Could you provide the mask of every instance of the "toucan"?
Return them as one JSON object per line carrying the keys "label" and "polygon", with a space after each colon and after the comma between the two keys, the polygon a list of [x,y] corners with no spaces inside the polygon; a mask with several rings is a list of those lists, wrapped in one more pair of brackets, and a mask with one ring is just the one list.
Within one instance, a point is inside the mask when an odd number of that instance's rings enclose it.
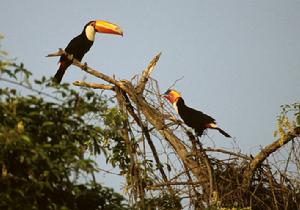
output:
{"label": "toucan", "polygon": [[169,89],[163,95],[173,106],[182,119],[186,125],[194,129],[197,135],[201,137],[203,133],[203,131],[209,128],[211,129],[215,129],[217,130],[226,137],[231,137],[230,135],[223,130],[217,126],[216,121],[212,117],[207,115],[200,111],[194,109],[187,106],[184,101],[179,92],[175,90]]}
{"label": "toucan", "polygon": [[[89,22],[85,25],[83,30],[82,33],[71,40],[65,49],[65,52],[73,56],[73,58],[78,59],[76,60],[81,61],[83,57],[89,50],[93,44],[95,37],[95,32],[102,33],[119,35],[123,36],[123,32],[120,27],[114,24],[101,20],[94,20]],[[64,74],[66,70],[72,63],[65,55],[62,55],[59,61],[60,65],[54,77],[54,81],[57,83],[60,83]]]}

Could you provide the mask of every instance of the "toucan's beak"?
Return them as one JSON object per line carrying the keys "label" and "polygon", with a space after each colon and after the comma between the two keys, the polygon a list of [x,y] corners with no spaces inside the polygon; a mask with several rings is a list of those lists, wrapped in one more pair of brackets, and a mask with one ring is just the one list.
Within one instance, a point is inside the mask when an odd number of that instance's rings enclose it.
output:
{"label": "toucan's beak", "polygon": [[99,33],[101,33],[114,34],[123,36],[123,32],[121,28],[117,25],[101,20],[96,20],[95,23],[95,31]]}
{"label": "toucan's beak", "polygon": [[169,99],[169,96],[167,92],[165,92],[165,93],[161,95],[163,97],[167,99]]}
{"label": "toucan's beak", "polygon": [[161,96],[165,98],[169,98],[169,90],[166,91],[166,92],[161,95]]}

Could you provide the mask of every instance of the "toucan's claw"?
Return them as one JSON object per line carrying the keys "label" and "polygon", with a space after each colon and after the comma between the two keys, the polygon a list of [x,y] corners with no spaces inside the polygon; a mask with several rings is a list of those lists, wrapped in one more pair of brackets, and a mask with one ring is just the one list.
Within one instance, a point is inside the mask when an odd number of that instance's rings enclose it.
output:
{"label": "toucan's claw", "polygon": [[88,65],[87,62],[84,62],[82,69],[86,71],[88,69]]}

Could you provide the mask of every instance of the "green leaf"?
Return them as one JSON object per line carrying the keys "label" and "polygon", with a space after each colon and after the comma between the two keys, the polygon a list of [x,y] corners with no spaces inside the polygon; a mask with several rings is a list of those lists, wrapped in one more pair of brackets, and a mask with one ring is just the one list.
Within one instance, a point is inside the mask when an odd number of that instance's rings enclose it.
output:
{"label": "green leaf", "polygon": [[31,143],[31,141],[29,137],[28,136],[23,134],[22,136],[21,134],[21,139],[25,141],[27,143]]}
{"label": "green leaf", "polygon": [[300,125],[300,113],[298,113],[298,115],[296,117],[296,122],[299,127]]}
{"label": "green leaf", "polygon": [[45,121],[44,123],[43,121],[42,127],[51,126],[55,124],[54,122],[50,121]]}

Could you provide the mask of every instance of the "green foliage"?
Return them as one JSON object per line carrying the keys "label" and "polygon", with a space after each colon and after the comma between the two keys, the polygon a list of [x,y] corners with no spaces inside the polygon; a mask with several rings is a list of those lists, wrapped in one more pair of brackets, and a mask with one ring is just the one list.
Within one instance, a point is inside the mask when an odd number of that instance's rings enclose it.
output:
{"label": "green foliage", "polygon": [[[139,209],[156,210],[156,209],[163,210],[168,210],[172,209],[175,210],[179,210],[182,208],[180,202],[180,198],[176,197],[173,197],[168,194],[164,193],[163,193],[158,196],[150,199],[146,199],[142,202],[140,202],[136,203],[136,207]],[[142,206],[144,207],[141,207]]]}
{"label": "green foliage", "polygon": [[299,127],[300,125],[300,113],[298,113],[298,115],[296,117],[296,122]]}
{"label": "green foliage", "polygon": [[[81,177],[92,177],[97,170],[97,164],[85,154],[89,153],[95,154],[106,154],[110,152],[107,139],[119,139],[117,128],[118,115],[109,115],[116,110],[108,108],[107,99],[87,90],[83,90],[80,95],[66,84],[56,86],[50,81],[43,78],[31,84],[29,80],[31,73],[21,64],[17,64],[11,61],[2,60],[5,53],[1,53],[0,68],[0,80],[7,81],[13,85],[18,85],[30,90],[29,93],[20,93],[13,87],[0,87],[0,209],[102,209],[130,209],[124,202],[124,198],[112,190],[94,182],[91,178],[86,183],[82,183]],[[42,91],[47,90],[48,94]]]}
{"label": "green foliage", "polygon": [[278,116],[277,123],[277,129],[274,133],[275,138],[279,133],[280,138],[281,137],[283,137],[288,132],[293,131],[296,126],[300,126],[300,103],[299,102],[289,105],[283,105],[281,114]]}

